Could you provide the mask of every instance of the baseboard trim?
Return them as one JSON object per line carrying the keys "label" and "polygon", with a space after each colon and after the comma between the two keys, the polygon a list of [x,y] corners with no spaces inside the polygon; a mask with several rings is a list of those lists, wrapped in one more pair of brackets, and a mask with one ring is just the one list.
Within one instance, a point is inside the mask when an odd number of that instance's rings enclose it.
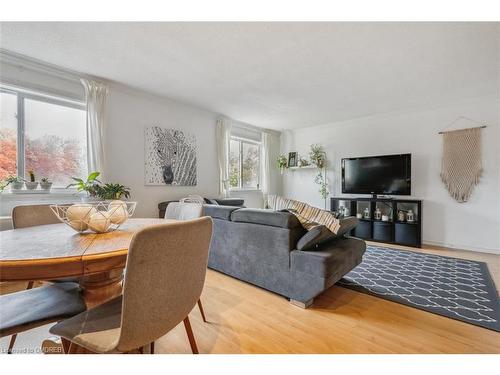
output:
{"label": "baseboard trim", "polygon": [[479,247],[471,247],[458,244],[453,244],[443,243],[438,241],[434,241],[424,240],[423,247],[426,245],[441,247],[452,250],[459,250],[475,252],[492,254],[499,255],[500,255],[500,249],[485,248]]}

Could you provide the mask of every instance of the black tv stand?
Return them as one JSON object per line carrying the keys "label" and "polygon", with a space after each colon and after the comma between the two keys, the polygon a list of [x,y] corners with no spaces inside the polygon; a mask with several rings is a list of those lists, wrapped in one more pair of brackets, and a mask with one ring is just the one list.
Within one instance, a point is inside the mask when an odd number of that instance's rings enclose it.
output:
{"label": "black tv stand", "polygon": [[[360,198],[354,197],[334,197],[330,199],[330,203],[331,211],[340,214],[340,216],[356,216],[361,213],[358,226],[350,233],[352,236],[371,241],[389,243],[417,247],[421,247],[422,243],[422,200],[406,199],[383,197],[380,198],[375,195],[371,197]],[[411,210],[413,214],[413,220],[399,220],[397,212],[402,211],[406,214]],[[378,218],[374,215],[378,209],[384,217]]]}

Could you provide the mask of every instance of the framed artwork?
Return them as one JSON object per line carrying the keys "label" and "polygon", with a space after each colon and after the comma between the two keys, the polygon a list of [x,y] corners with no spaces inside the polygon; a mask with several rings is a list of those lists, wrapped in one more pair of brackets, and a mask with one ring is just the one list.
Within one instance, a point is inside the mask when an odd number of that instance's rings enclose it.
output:
{"label": "framed artwork", "polygon": [[298,162],[297,157],[297,152],[289,152],[288,159],[288,167],[296,167]]}
{"label": "framed artwork", "polygon": [[179,130],[162,128],[157,126],[145,127],[145,185],[152,185],[193,186],[197,185],[197,148],[195,135]]}

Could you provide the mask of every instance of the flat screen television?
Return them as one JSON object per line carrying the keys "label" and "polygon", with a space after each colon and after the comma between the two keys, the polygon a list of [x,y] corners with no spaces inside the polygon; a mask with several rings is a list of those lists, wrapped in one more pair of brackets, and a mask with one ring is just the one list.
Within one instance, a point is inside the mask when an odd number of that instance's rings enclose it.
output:
{"label": "flat screen television", "polygon": [[342,169],[342,193],[353,194],[370,194],[375,195],[379,194],[394,195],[411,195],[411,154],[399,154],[395,155],[390,155],[350,158],[344,158],[341,163]]}

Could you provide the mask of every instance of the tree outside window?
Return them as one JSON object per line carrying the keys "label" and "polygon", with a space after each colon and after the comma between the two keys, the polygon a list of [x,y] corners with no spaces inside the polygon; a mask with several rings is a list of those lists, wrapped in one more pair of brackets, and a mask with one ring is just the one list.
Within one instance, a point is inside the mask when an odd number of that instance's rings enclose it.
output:
{"label": "tree outside window", "polygon": [[229,175],[230,187],[233,189],[259,189],[260,177],[260,144],[258,143],[247,140],[234,137],[230,139],[229,162]]}
{"label": "tree outside window", "polygon": [[[1,90],[0,133],[0,179],[18,175],[27,179],[29,170],[33,170],[38,180],[43,177],[50,179],[55,186],[64,187],[68,184],[71,176],[84,176],[88,174],[87,161],[86,113],[83,105],[20,92],[8,90]],[[23,139],[18,139],[19,134],[24,134]]]}

